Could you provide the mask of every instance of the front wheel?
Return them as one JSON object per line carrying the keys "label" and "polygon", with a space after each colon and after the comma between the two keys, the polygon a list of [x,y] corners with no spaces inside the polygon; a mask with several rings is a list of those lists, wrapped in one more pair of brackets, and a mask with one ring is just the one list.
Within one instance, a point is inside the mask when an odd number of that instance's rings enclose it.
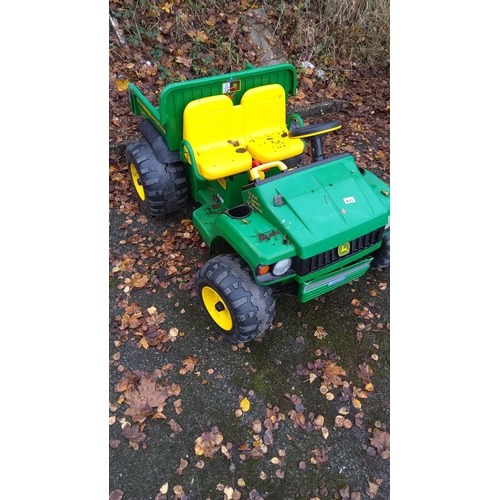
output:
{"label": "front wheel", "polygon": [[275,300],[269,287],[262,287],[255,283],[250,269],[240,257],[234,254],[227,254],[214,257],[207,262],[196,274],[195,288],[204,310],[215,329],[231,343],[244,343],[253,340],[270,327],[275,315]]}

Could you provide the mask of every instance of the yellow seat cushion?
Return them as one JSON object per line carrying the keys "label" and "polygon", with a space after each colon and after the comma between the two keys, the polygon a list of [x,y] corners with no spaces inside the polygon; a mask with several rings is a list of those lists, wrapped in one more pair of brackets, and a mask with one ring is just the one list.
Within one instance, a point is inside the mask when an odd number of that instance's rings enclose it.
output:
{"label": "yellow seat cushion", "polygon": [[286,122],[286,97],[284,88],[278,84],[271,84],[250,89],[246,91],[241,100],[241,105],[243,109],[243,132],[248,150],[255,159],[262,163],[286,159],[301,154],[304,150],[304,143],[301,139],[289,137]]}
{"label": "yellow seat cushion", "polygon": [[[209,180],[213,180],[251,170],[252,162],[252,156],[246,149],[245,142],[242,131],[241,106],[234,106],[228,95],[217,95],[191,101],[186,107],[183,116],[183,137],[190,145],[193,151],[197,169],[200,175]],[[189,155],[186,154],[186,160],[190,161]]]}

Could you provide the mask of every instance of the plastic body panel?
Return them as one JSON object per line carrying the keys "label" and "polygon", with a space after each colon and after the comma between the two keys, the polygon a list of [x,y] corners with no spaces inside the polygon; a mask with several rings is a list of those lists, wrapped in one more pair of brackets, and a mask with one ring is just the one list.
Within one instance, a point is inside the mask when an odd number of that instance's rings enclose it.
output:
{"label": "plastic body panel", "polygon": [[[299,286],[298,300],[304,301],[310,300],[364,274],[368,269],[372,259],[370,254],[379,248],[384,229],[389,220],[389,186],[368,171],[360,172],[351,155],[343,154],[336,157],[282,173],[277,173],[263,181],[242,185],[246,178],[246,173],[227,180],[235,185],[224,186],[219,182],[210,182],[203,205],[194,212],[193,222],[213,253],[220,242],[227,242],[254,270],[260,265],[271,265],[282,259],[289,258],[308,270],[303,273],[292,270],[282,277],[254,275],[255,280],[263,285],[270,285],[295,281]],[[244,217],[232,217],[227,209],[242,204],[250,208]],[[347,243],[351,245],[349,252],[341,257],[337,255],[338,249]],[[243,196],[231,198],[230,192],[240,191]],[[325,261],[325,255],[333,255],[331,262]]]}

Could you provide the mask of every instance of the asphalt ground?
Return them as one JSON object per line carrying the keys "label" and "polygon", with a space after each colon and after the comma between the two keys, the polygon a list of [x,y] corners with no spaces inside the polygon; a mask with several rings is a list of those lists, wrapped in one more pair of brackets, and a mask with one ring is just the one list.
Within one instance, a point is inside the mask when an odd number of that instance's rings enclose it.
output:
{"label": "asphalt ground", "polygon": [[[282,500],[323,498],[390,499],[390,459],[385,448],[377,451],[376,433],[388,438],[390,430],[390,270],[371,270],[363,277],[305,304],[290,296],[278,298],[274,326],[258,339],[235,347],[212,331],[196,297],[180,282],[173,282],[166,288],[136,288],[126,294],[124,286],[133,271],[114,271],[110,263],[109,410],[109,498],[128,500],[258,498]],[[160,219],[131,216],[118,205],[110,210],[109,240],[111,261],[115,263],[133,256],[145,266],[157,263],[159,257],[138,256],[138,241],[150,248],[166,228],[187,224],[195,204],[191,203],[180,212]],[[159,418],[148,417],[135,428],[123,390],[126,380],[138,389],[138,379],[156,374],[156,382],[164,387],[176,387],[176,394],[167,399]],[[146,315],[152,308],[165,317],[160,328],[174,334],[166,343],[144,348],[136,329],[123,327],[122,317],[137,310]],[[340,383],[325,395],[321,386],[322,369],[327,361],[341,368]],[[196,443],[211,432],[222,441],[211,457],[197,454]],[[196,245],[178,252],[187,264],[193,266],[207,258]],[[241,411],[243,399],[249,402],[248,411]]]}

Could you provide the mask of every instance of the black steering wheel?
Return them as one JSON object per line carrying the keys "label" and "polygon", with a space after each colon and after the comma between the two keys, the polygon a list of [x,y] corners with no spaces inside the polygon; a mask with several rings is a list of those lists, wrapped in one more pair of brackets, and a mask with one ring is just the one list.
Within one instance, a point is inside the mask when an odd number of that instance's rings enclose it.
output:
{"label": "black steering wheel", "polygon": [[305,138],[327,133],[338,129],[341,127],[341,123],[338,119],[334,121],[325,123],[315,124],[307,126],[295,128],[289,131],[289,137],[294,138]]}
{"label": "black steering wheel", "polygon": [[310,138],[313,161],[319,161],[324,159],[322,140],[321,137],[327,133],[338,129],[341,127],[341,123],[338,119],[334,121],[325,123],[315,124],[307,126],[291,129],[288,134],[290,138],[299,138],[301,139]]}

